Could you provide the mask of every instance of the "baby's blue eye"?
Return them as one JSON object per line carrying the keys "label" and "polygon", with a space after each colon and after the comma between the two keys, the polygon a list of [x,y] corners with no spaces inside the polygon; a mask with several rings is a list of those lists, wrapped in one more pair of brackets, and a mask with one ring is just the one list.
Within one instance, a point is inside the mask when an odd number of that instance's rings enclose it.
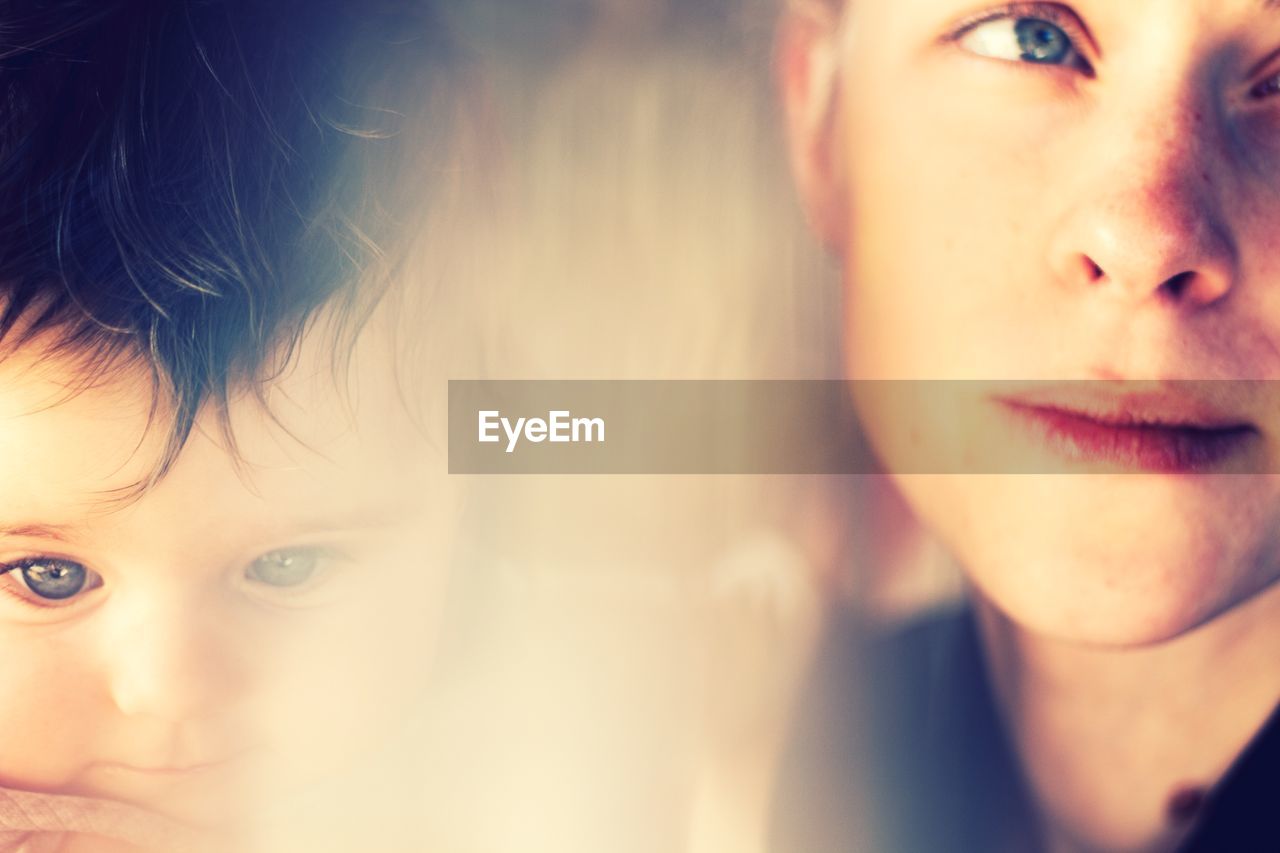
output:
{"label": "baby's blue eye", "polygon": [[962,47],[981,56],[1009,61],[1062,66],[1074,66],[1087,71],[1089,66],[1066,31],[1060,26],[1048,20],[1030,16],[1003,16],[972,25],[955,40]]}
{"label": "baby's blue eye", "polygon": [[71,598],[85,589],[89,579],[89,572],[85,567],[72,561],[56,559],[39,559],[24,563],[20,570],[23,581],[30,591],[42,598],[53,600],[61,600]]}
{"label": "baby's blue eye", "polygon": [[306,583],[316,572],[321,555],[313,549],[292,549],[271,552],[254,560],[245,571],[249,579],[274,587],[295,587]]}

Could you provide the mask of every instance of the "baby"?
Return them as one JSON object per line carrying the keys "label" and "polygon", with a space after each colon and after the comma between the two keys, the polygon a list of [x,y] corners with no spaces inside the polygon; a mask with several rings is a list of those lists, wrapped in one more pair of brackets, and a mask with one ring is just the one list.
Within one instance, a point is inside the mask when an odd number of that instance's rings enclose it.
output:
{"label": "baby", "polygon": [[421,380],[403,355],[430,282],[417,263],[450,155],[454,60],[428,5],[256,2],[9,3],[5,5],[0,70],[6,116],[0,137],[0,647],[0,849],[179,849],[189,844],[188,826],[227,832],[369,751],[413,709],[431,660],[442,581],[456,525],[456,501],[415,389]]}

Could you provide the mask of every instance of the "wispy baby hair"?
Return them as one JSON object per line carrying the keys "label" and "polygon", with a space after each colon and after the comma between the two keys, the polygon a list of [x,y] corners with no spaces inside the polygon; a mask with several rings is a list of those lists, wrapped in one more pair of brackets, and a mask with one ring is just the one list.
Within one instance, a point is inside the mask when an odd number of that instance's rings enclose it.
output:
{"label": "wispy baby hair", "polygon": [[0,339],[8,351],[38,338],[60,354],[78,357],[88,382],[127,359],[150,367],[158,410],[167,413],[168,439],[154,476],[161,476],[177,457],[205,403],[225,404],[232,389],[261,378],[292,345],[318,307],[330,302],[358,323],[379,295],[367,272],[385,261],[429,187],[409,179],[424,170],[410,166],[446,134],[423,118],[455,59],[427,0],[388,3],[321,0],[0,0]]}

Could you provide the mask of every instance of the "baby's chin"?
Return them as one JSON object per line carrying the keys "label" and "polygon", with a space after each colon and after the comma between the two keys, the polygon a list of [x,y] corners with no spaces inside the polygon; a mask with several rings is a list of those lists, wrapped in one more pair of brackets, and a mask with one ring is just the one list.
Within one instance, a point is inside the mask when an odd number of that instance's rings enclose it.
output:
{"label": "baby's chin", "polygon": [[58,853],[139,853],[140,848],[132,844],[95,835],[77,833],[62,836],[59,840],[60,844],[55,848]]}
{"label": "baby's chin", "polygon": [[[48,770],[23,774],[20,768],[1,768],[0,791],[23,814],[31,815],[38,841],[33,849],[48,849],[66,853],[138,853],[155,850],[198,849],[219,852],[241,849],[237,825],[227,821],[229,798],[212,785],[190,786],[183,792],[163,792],[153,785],[122,781],[111,772],[104,774],[91,764],[55,778]],[[24,825],[23,817],[19,813],[18,826]]]}

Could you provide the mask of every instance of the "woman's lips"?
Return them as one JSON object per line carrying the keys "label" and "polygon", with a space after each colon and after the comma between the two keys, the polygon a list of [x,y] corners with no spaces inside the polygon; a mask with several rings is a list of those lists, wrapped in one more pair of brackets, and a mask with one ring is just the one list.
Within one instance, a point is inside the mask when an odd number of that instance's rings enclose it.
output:
{"label": "woman's lips", "polygon": [[1234,421],[1216,414],[1200,412],[1194,415],[1180,415],[1173,412],[1196,408],[1178,401],[1160,400],[1142,403],[1122,400],[1097,402],[1085,407],[1041,401],[1001,399],[1003,406],[1056,454],[1070,460],[1111,466],[1133,471],[1163,473],[1212,472],[1240,451],[1259,433],[1251,423]]}

